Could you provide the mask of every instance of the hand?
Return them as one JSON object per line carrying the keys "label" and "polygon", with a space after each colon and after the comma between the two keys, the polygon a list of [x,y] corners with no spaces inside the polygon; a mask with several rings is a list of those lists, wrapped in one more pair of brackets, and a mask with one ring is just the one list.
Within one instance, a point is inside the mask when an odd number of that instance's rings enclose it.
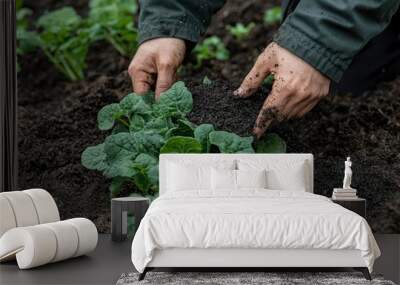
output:
{"label": "hand", "polygon": [[275,79],[271,92],[265,101],[256,121],[253,132],[259,139],[262,136],[273,120],[281,121],[296,117],[301,117],[312,109],[322,97],[326,96],[329,92],[330,80],[310,65],[301,59],[275,43],[271,43],[258,58],[253,67],[244,80],[241,85],[234,93],[235,96],[242,97],[247,97],[251,95],[262,85],[263,81],[269,74],[273,74]]}
{"label": "hand", "polygon": [[161,93],[169,89],[176,80],[176,71],[181,64],[184,58],[186,49],[185,43],[183,40],[175,38],[157,38],[145,42],[140,45],[136,53],[129,66],[128,72],[131,78],[134,92],[139,94],[143,94],[155,87],[155,91],[156,99],[158,99]]}

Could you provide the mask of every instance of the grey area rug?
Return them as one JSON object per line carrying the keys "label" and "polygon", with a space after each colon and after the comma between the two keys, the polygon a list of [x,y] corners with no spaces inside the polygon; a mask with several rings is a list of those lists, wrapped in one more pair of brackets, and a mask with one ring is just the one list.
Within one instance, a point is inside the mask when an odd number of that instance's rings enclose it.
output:
{"label": "grey area rug", "polygon": [[373,281],[366,280],[361,273],[355,272],[320,272],[316,273],[310,272],[245,272],[148,272],[144,280],[138,281],[138,273],[133,273],[123,274],[115,285],[140,285],[153,284],[162,285],[166,284],[175,285],[195,284],[232,285],[260,284],[273,285],[296,285],[300,284],[348,285],[353,284],[357,285],[361,284],[376,285],[396,285],[392,281],[384,280],[381,276],[373,275]]}

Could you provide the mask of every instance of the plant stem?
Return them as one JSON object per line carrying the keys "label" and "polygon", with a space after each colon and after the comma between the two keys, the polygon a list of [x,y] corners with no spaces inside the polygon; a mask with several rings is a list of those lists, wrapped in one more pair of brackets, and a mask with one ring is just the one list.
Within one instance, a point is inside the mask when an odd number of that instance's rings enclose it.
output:
{"label": "plant stem", "polygon": [[127,56],[127,53],[123,47],[118,43],[116,39],[115,39],[108,33],[106,33],[105,37],[107,41],[109,41],[121,55],[126,56]]}
{"label": "plant stem", "polygon": [[129,126],[129,123],[124,120],[120,118],[118,118],[117,121],[121,123],[127,127],[129,128],[130,124]]}
{"label": "plant stem", "polygon": [[56,67],[56,68],[70,79],[73,80],[74,76],[73,73],[71,78],[71,76],[68,72],[63,66],[63,64],[58,61],[55,56],[52,55],[51,52],[49,52],[47,48],[42,46],[43,51],[50,60]]}
{"label": "plant stem", "polygon": [[71,67],[71,69],[73,69],[75,75],[76,73],[77,78],[81,80],[84,79],[84,75],[82,69],[79,65],[75,59],[68,54],[65,54],[65,56],[68,62]]}
{"label": "plant stem", "polygon": [[66,72],[67,77],[69,77],[72,81],[76,81],[78,79],[77,77],[69,65],[69,64],[66,58],[65,59],[65,55],[61,54],[62,55],[59,55],[60,60]]}

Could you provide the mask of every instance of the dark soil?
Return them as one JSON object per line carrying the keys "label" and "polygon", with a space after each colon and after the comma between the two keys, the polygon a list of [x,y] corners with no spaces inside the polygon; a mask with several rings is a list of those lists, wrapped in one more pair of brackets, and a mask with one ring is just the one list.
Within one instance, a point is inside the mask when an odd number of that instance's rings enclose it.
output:
{"label": "dark soil", "polygon": [[[272,127],[269,131],[278,133],[288,144],[288,152],[297,153],[313,153],[315,160],[315,193],[330,196],[334,187],[342,186],[345,156],[352,155],[354,176],[352,185],[357,189],[360,196],[368,199],[368,220],[372,228],[377,232],[394,233],[400,231],[400,154],[395,150],[400,150],[400,115],[397,111],[400,107],[400,78],[390,83],[383,84],[375,91],[356,97],[349,95],[339,95],[322,100],[315,109],[300,120],[289,121]],[[251,135],[251,129],[267,93],[262,90],[249,99],[240,100],[233,97],[232,93],[234,89],[228,82],[216,82],[210,87],[206,87],[198,83],[193,83],[189,85],[194,97],[194,109],[189,118],[196,123],[213,123],[220,129],[228,130],[243,135]]]}
{"label": "dark soil", "polygon": [[[130,81],[125,70],[129,63],[129,59],[121,57],[105,43],[98,43],[89,51],[87,79],[76,83],[66,82],[40,52],[23,58],[21,62],[22,70],[19,75],[19,189],[41,187],[50,191],[56,199],[62,218],[87,217],[95,222],[100,232],[109,232],[110,219],[108,181],[100,174],[86,169],[80,165],[80,153],[88,146],[101,142],[107,134],[98,130],[96,126],[96,114],[99,109],[131,91]],[[347,94],[327,98],[301,120],[289,121],[272,127],[271,131],[276,132],[287,141],[288,152],[312,152],[315,157],[315,193],[330,196],[333,188],[340,186],[342,182],[345,156],[351,155],[353,161],[354,177],[353,185],[358,189],[359,195],[368,199],[368,220],[374,231],[382,233],[394,233],[400,231],[400,134],[400,78],[389,83],[382,83],[376,90],[357,97]],[[241,135],[250,135],[255,119],[269,90],[263,89],[249,99],[236,99],[231,95],[260,52],[271,39],[274,29],[259,25],[253,30],[250,41],[239,43],[225,33],[225,25],[241,21],[245,23],[252,21],[259,23],[264,10],[273,3],[261,1],[230,1],[215,18],[208,33],[220,35],[231,52],[231,59],[227,62],[212,61],[199,70],[192,70],[190,65],[183,70],[181,77],[193,93],[194,107],[189,117],[195,123],[213,123],[220,129],[233,131]],[[26,1],[27,5],[34,8],[37,13],[60,6],[64,3],[72,3],[81,13],[85,13],[87,1]],[[210,87],[200,84],[205,74],[214,81]]]}

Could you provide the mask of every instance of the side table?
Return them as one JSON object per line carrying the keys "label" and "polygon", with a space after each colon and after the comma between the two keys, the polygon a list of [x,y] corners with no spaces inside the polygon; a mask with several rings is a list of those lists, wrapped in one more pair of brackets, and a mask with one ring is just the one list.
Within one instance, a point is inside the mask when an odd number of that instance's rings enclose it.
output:
{"label": "side table", "polygon": [[360,198],[356,198],[354,199],[332,199],[333,202],[338,204],[358,214],[364,218],[366,218],[366,199]]}
{"label": "side table", "polygon": [[134,215],[136,228],[138,227],[148,208],[150,203],[150,199],[143,197],[122,197],[120,198],[113,198],[111,201],[111,233],[112,241],[122,241],[126,239],[128,234],[128,215],[130,214]]}

